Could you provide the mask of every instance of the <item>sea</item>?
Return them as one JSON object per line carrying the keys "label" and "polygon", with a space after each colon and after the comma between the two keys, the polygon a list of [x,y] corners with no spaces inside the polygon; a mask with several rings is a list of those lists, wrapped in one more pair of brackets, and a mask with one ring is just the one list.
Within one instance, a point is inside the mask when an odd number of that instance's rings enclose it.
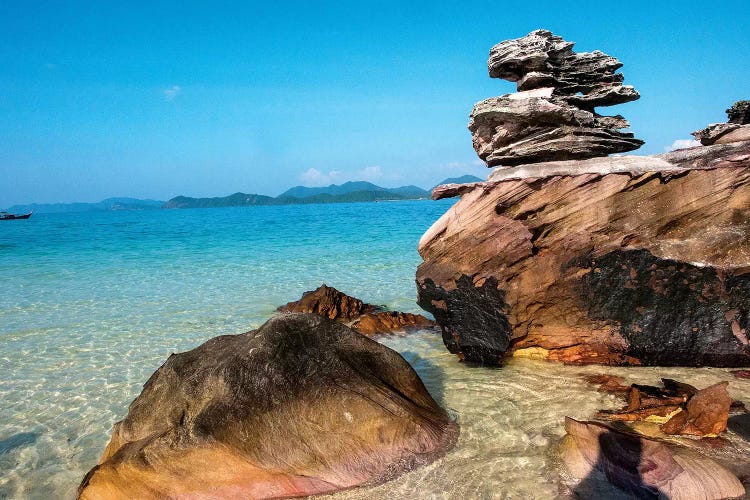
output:
{"label": "sea", "polygon": [[[35,214],[27,221],[0,221],[0,499],[73,499],[83,475],[96,464],[109,439],[112,425],[126,415],[129,403],[140,393],[143,384],[171,353],[188,350],[217,335],[240,333],[259,327],[282,305],[325,283],[371,303],[406,312],[421,312],[416,304],[415,271],[420,259],[416,249],[420,237],[451,205],[454,200],[390,202],[46,214]],[[583,380],[585,374],[606,373],[621,375],[631,382],[658,384],[660,377],[670,377],[702,387],[727,379],[731,396],[750,404],[750,381],[737,379],[726,369],[576,367],[527,359],[512,359],[502,368],[467,367],[444,349],[439,334],[426,330],[407,335],[383,337],[378,340],[401,353],[422,377],[431,393],[458,421],[462,432],[456,447],[440,460],[384,484],[337,493],[332,498],[388,499],[399,498],[567,498],[571,494],[557,455],[565,416],[587,420],[599,409],[621,407],[619,397],[600,392]],[[750,447],[741,427],[726,433],[733,447],[727,459],[749,461]]]}

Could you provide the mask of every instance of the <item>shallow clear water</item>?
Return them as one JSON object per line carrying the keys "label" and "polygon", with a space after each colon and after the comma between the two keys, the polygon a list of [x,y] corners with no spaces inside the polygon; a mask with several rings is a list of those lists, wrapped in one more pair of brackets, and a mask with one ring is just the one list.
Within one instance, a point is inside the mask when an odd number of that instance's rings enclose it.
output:
{"label": "shallow clear water", "polygon": [[[34,215],[29,221],[0,222],[0,491],[0,498],[73,498],[82,475],[95,464],[109,438],[112,423],[122,418],[149,375],[173,352],[188,350],[216,335],[246,331],[262,324],[276,308],[324,282],[361,299],[403,311],[416,312],[414,274],[420,260],[415,248],[421,235],[450,205],[450,200],[377,203],[75,214]],[[727,370],[575,368],[529,360],[514,360],[502,369],[468,369],[445,351],[438,336],[424,331],[410,336],[388,338],[383,341],[403,354],[416,368],[435,397],[455,412],[463,430],[457,447],[442,460],[381,486],[339,493],[340,498],[547,498],[566,494],[555,466],[554,448],[562,435],[562,417],[589,418],[596,409],[620,404],[614,397],[597,392],[580,379],[580,373],[610,372],[628,375],[629,380],[656,383],[660,376],[669,376],[703,387],[719,380],[730,380],[732,396],[750,403],[750,382],[733,379]],[[739,458],[750,456],[742,438],[732,437]]]}

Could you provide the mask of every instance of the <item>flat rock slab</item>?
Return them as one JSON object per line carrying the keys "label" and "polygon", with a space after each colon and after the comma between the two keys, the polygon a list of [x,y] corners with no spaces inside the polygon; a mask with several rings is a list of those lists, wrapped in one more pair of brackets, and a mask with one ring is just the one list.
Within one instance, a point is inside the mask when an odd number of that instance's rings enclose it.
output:
{"label": "flat rock slab", "polygon": [[217,337],[190,351],[171,356],[147,382],[141,394],[134,400],[125,419],[115,424],[112,437],[98,465],[87,474],[79,488],[80,499],[118,498],[272,498],[302,496],[331,492],[360,485],[380,483],[440,457],[455,444],[459,427],[434,401],[415,372],[398,353],[335,322],[314,314],[285,314],[272,319],[256,330],[244,334]]}

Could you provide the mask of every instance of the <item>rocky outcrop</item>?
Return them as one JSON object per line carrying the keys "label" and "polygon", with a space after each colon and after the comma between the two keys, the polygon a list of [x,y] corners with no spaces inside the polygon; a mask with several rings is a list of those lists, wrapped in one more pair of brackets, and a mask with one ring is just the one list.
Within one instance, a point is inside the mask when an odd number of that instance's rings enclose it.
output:
{"label": "rocky outcrop", "polygon": [[387,334],[417,329],[433,328],[436,324],[422,315],[385,310],[380,306],[365,303],[361,300],[347,295],[332,287],[322,284],[318,289],[304,293],[300,300],[288,303],[278,308],[278,312],[293,312],[317,314],[345,324],[363,335]]}
{"label": "rocky outcrop", "polygon": [[[634,384],[628,390],[626,399],[628,404],[620,410],[603,410],[597,413],[597,418],[624,422],[647,421],[661,424],[660,431],[668,435],[688,435],[702,437],[714,437],[725,431],[732,402],[727,391],[728,382],[718,383],[701,390],[687,384],[668,379],[662,379],[665,388]],[[612,392],[620,392],[620,386],[611,388]]]}
{"label": "rocky outcrop", "polygon": [[750,141],[729,144],[685,149],[651,157],[618,157],[524,165],[511,169],[495,169],[486,182],[436,189],[432,197],[462,196],[427,232],[420,241],[419,251],[424,261],[417,270],[418,303],[440,323],[446,347],[468,361],[498,365],[507,352],[574,363],[741,366],[750,366],[749,332],[750,308]]}
{"label": "rocky outcrop", "polygon": [[489,76],[517,82],[518,93],[491,98],[476,104],[470,116],[469,128],[472,133],[474,147],[480,158],[490,166],[512,166],[532,162],[590,158],[634,150],[644,144],[631,133],[620,131],[630,125],[622,116],[600,116],[593,110],[599,106],[609,106],[635,100],[640,97],[633,87],[622,85],[623,75],[616,72],[622,65],[620,61],[599,51],[588,53],[574,53],[572,44],[546,30],[537,30],[521,38],[502,42],[491,49],[488,64]]}
{"label": "rocky outcrop", "polygon": [[702,145],[723,144],[744,141],[750,141],[750,101],[738,101],[733,106],[726,110],[728,121],[727,123],[713,124],[704,129],[692,133],[696,140],[700,141]]}
{"label": "rocky outcrop", "polygon": [[385,481],[417,466],[431,462],[452,447],[458,434],[457,426],[434,401],[414,371],[400,355],[338,323],[313,314],[287,314],[273,318],[257,330],[239,335],[217,337],[190,351],[171,356],[147,382],[140,396],[131,404],[127,417],[114,426],[112,437],[98,465],[87,474],[79,489],[80,498],[272,498],[310,495]]}
{"label": "rocky outcrop", "polygon": [[606,487],[611,484],[636,498],[668,498],[673,500],[698,498],[709,499],[735,498],[745,495],[744,486],[732,472],[718,463],[691,450],[622,432],[603,424],[592,422],[580,422],[566,417],[565,427],[566,435],[562,444],[561,453],[563,461],[574,481],[571,486],[577,498],[609,498],[623,496]]}

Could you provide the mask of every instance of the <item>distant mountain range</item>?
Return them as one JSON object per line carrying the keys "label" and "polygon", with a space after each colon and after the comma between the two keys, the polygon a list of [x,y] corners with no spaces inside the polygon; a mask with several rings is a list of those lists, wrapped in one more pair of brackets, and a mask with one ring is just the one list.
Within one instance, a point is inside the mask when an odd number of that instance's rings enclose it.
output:
{"label": "distant mountain range", "polygon": [[[131,198],[109,198],[97,203],[69,203],[16,205],[7,209],[13,213],[23,213],[31,211],[38,213],[52,213],[121,210],[138,210],[168,208],[207,208],[237,206],[306,204],[403,200],[430,198],[430,191],[411,185],[394,188],[385,188],[366,181],[353,181],[338,185],[332,184],[326,187],[314,187],[296,186],[276,197],[238,192],[225,197],[195,198],[184,196],[177,196],[166,202],[151,200],[143,200]],[[466,175],[456,178],[449,178],[438,184],[477,182],[483,180],[475,176]]]}
{"label": "distant mountain range", "polygon": [[415,186],[404,186],[396,188],[384,188],[365,181],[356,181],[337,185],[333,184],[326,187],[313,187],[297,186],[290,189],[275,198],[253,194],[237,193],[225,197],[207,198],[193,198],[182,196],[175,197],[164,204],[164,208],[197,208],[256,205],[278,205],[377,201],[429,198],[430,192]]}
{"label": "distant mountain range", "polygon": [[77,212],[121,210],[137,210],[158,209],[165,205],[163,201],[154,200],[117,197],[118,198],[110,198],[94,203],[65,203],[16,205],[8,208],[7,211],[13,213],[24,213],[32,211],[35,213],[54,213]]}

